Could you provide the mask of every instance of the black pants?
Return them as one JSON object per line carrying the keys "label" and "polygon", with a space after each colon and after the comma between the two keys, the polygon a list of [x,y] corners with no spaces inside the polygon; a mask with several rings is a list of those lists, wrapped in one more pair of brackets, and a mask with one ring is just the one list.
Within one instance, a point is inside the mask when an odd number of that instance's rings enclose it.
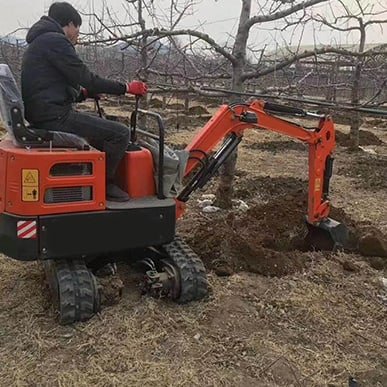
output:
{"label": "black pants", "polygon": [[106,158],[107,180],[112,182],[119,164],[124,155],[128,145],[130,132],[128,127],[120,123],[100,118],[90,114],[71,111],[67,116],[55,121],[45,122],[36,124],[36,127],[47,130],[66,132],[75,134],[87,140],[91,146],[106,153]]}

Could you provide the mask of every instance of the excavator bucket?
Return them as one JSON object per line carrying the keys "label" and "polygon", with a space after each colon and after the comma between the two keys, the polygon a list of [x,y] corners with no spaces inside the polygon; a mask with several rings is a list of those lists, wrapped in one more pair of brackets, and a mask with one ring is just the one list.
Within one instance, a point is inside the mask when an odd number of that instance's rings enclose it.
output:
{"label": "excavator bucket", "polygon": [[312,248],[317,249],[315,250],[336,251],[345,248],[349,237],[349,232],[346,226],[342,223],[336,221],[330,218],[326,218],[326,219],[320,222],[313,224],[307,222],[308,232],[306,239],[307,244]]}

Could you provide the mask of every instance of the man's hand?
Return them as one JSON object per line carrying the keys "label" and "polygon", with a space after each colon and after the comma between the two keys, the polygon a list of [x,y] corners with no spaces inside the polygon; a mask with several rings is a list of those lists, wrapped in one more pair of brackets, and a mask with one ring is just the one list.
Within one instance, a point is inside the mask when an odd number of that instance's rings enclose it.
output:
{"label": "man's hand", "polygon": [[138,96],[142,96],[146,94],[148,90],[148,88],[146,84],[140,81],[133,81],[129,83],[127,83],[127,93],[132,94]]}

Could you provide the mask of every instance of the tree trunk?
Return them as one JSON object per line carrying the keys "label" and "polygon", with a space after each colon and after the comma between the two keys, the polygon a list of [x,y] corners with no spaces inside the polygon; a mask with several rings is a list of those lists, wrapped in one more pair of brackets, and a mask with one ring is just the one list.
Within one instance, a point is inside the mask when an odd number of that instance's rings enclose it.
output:
{"label": "tree trunk", "polygon": [[190,105],[189,107],[190,99],[188,93],[184,99],[184,110],[185,114],[188,114],[189,112]]}
{"label": "tree trunk", "polygon": [[[361,77],[364,58],[357,58],[356,61],[352,90],[351,102],[354,106],[359,104],[360,100],[360,95]],[[350,149],[354,150],[358,150],[359,146],[359,132],[362,120],[359,112],[354,112],[351,118],[350,135]],[[365,45],[366,35],[365,27],[361,18],[359,19],[360,27],[360,35],[361,33],[359,48],[360,53],[364,52]]]}
{"label": "tree trunk", "polygon": [[[251,5],[251,0],[242,0],[242,8],[240,17],[238,30],[233,49],[233,54],[236,60],[233,64],[232,87],[232,91],[243,91],[243,80],[242,75],[246,60],[246,50],[249,33],[249,27],[246,27],[246,23],[250,17]],[[220,170],[220,178],[218,188],[216,194],[216,199],[215,204],[222,208],[232,208],[233,186],[238,154],[236,149],[229,157]],[[236,94],[232,99],[241,99]]]}
{"label": "tree trunk", "polygon": [[330,84],[327,90],[327,95],[326,97],[327,101],[332,102],[336,102],[337,96],[337,85],[336,87],[339,71],[339,59],[341,58],[339,58],[335,60],[335,61],[331,66],[331,71],[329,75],[328,76],[329,82]]}
{"label": "tree trunk", "polygon": [[[354,112],[351,114],[350,127],[350,149],[355,150],[359,149],[359,133],[361,122],[361,117],[359,112]],[[351,102],[354,106],[359,104],[360,96],[360,86],[361,70],[362,66],[361,59],[358,59],[357,62],[354,73],[354,77],[352,89],[352,93]]]}
{"label": "tree trunk", "polygon": [[[147,38],[144,34],[140,41],[140,50],[141,66],[140,77],[141,81],[147,83],[149,78],[148,63],[148,59]],[[145,21],[143,18],[143,0],[138,0],[138,21],[140,25],[142,31],[146,30],[146,26]],[[148,100],[148,96],[146,95],[140,99],[140,107],[145,110],[148,110],[149,106]],[[145,115],[140,115],[138,123],[141,129],[147,129],[147,120]]]}
{"label": "tree trunk", "polygon": [[[233,184],[235,173],[238,155],[238,149],[236,149],[229,157],[224,164],[220,171],[220,176],[218,188],[216,194],[216,202],[215,204],[221,208],[232,208],[233,188]],[[242,69],[239,67],[233,67],[233,76],[232,91],[242,91],[243,85],[241,79],[241,73]],[[237,95],[236,98],[240,98]]]}

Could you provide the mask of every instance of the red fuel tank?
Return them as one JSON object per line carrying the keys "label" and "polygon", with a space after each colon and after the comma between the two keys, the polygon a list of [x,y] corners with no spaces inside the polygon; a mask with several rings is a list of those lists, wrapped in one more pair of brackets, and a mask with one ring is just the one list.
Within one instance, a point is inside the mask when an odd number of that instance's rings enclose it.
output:
{"label": "red fuel tank", "polygon": [[131,198],[137,198],[156,195],[154,175],[154,167],[152,154],[148,149],[142,148],[128,151],[127,152],[120,165],[117,176],[119,185],[128,193]]}

